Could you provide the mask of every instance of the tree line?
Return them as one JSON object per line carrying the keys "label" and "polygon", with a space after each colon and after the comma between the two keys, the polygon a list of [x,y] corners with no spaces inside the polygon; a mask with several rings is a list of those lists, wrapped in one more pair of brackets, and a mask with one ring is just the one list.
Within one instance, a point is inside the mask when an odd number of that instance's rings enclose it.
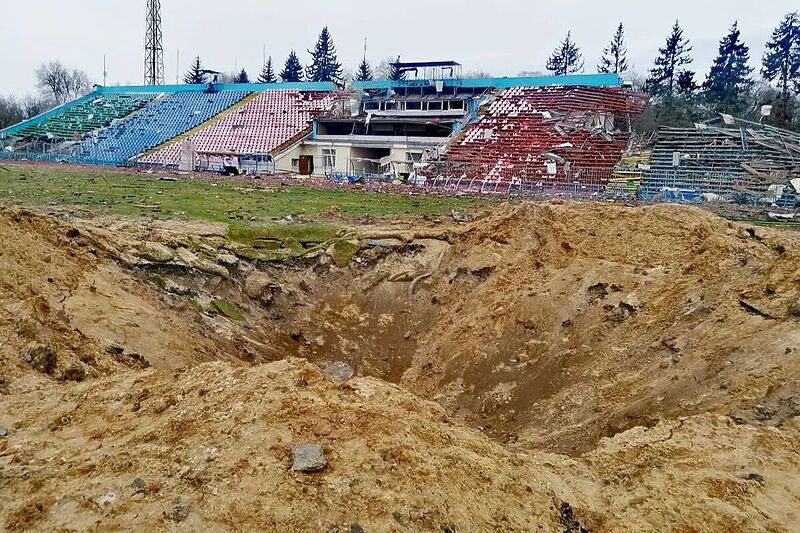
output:
{"label": "tree line", "polygon": [[39,91],[38,95],[29,95],[22,99],[18,99],[10,96],[6,97],[0,96],[0,129],[7,127],[36,116],[66,102],[87,94],[92,89],[86,72],[79,69],[70,69],[58,61],[51,61],[40,66],[35,70],[36,86]]}
{"label": "tree line", "polygon": [[[350,78],[356,81],[370,81],[374,79],[404,80],[404,73],[397,70],[393,64],[401,58],[386,58],[374,69],[366,57],[366,52],[355,73],[351,77],[345,74],[342,63],[338,59],[336,47],[328,27],[324,27],[321,32],[313,49],[309,49],[310,61],[304,68],[296,51],[291,50],[279,73],[271,55],[267,57],[259,75],[253,80],[244,68],[237,72],[222,75],[220,81],[234,83],[248,83],[252,81],[260,83],[295,82],[331,82],[341,86]],[[184,77],[184,82],[188,84],[203,84],[209,82],[209,77],[204,68],[200,57],[196,56]]]}
{"label": "tree line", "polygon": [[[734,21],[727,33],[720,40],[717,54],[704,80],[698,81],[696,72],[692,70],[692,44],[677,20],[674,24],[646,78],[633,80],[636,88],[651,94],[650,106],[637,125],[642,130],[652,130],[661,125],[686,126],[715,113],[724,113],[757,120],[762,119],[776,126],[800,129],[800,116],[797,96],[800,92],[800,15],[795,11],[784,16],[766,44],[759,71],[760,79],[754,76],[756,69],[750,65],[750,49],[742,40],[738,22]],[[569,31],[547,61],[547,68],[553,75],[566,75],[584,71],[584,60],[580,49]],[[627,75],[630,68],[623,24],[621,22],[599,60],[597,72]],[[772,106],[767,116],[762,117],[762,106]]]}

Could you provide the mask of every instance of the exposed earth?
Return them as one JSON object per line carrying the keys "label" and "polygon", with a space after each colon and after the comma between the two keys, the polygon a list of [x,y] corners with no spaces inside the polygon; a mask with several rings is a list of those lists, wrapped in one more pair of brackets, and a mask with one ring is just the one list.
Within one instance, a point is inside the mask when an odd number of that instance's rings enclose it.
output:
{"label": "exposed earth", "polygon": [[[272,224],[268,230],[201,220],[157,219],[56,206],[8,207],[0,209],[0,525],[11,531],[129,530],[402,531],[794,531],[800,514],[800,232],[730,222],[694,207],[550,203],[476,206],[452,216],[414,214],[363,218],[327,211],[324,225],[294,219]],[[321,445],[325,464],[305,471],[293,471],[293,448],[300,444]]]}

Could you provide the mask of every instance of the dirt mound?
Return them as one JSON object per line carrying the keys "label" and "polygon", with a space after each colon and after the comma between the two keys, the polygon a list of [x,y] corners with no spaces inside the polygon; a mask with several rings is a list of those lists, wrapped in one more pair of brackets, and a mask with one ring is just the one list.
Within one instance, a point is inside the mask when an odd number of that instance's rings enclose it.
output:
{"label": "dirt mound", "polygon": [[[730,223],[700,210],[668,206],[641,208],[577,203],[501,206],[468,223],[411,220],[311,231],[233,238],[221,225],[109,218],[57,219],[20,210],[0,211],[0,488],[0,513],[7,529],[118,528],[248,529],[302,531],[497,531],[742,530],[785,531],[795,522],[800,474],[800,235]],[[328,464],[320,473],[290,472],[293,445],[322,444]],[[327,366],[357,377],[342,384],[323,376]]]}
{"label": "dirt mound", "polygon": [[[341,385],[325,378],[316,367],[297,359],[246,369],[215,362],[187,370],[131,373],[61,388],[59,395],[24,394],[0,400],[0,423],[12,428],[10,437],[0,442],[4,473],[3,491],[18,497],[0,499],[0,509],[10,530],[28,521],[38,530],[136,527],[162,530],[177,522],[184,530],[223,529],[302,531],[350,531],[354,524],[366,531],[526,531],[533,529],[576,531],[586,527],[596,531],[693,529],[701,522],[711,530],[780,530],[797,507],[800,433],[796,424],[780,429],[737,426],[725,418],[703,417],[661,425],[652,430],[638,429],[606,442],[580,462],[547,453],[530,454],[510,451],[475,432],[452,423],[439,405],[422,401],[399,388],[373,378],[360,378]],[[290,472],[291,448],[300,442],[323,445],[327,466],[316,474]]]}

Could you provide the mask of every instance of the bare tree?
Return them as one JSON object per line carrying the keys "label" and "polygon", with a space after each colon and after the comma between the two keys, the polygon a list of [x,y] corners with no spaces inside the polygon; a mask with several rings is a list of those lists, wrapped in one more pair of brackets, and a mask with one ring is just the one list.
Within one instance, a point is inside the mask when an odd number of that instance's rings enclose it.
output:
{"label": "bare tree", "polygon": [[89,93],[91,89],[91,85],[87,73],[78,69],[73,69],[66,78],[65,91],[68,99],[74,99]]}
{"label": "bare tree", "polygon": [[47,64],[43,64],[36,70],[37,86],[43,94],[49,96],[58,103],[63,103],[65,100],[65,81],[68,75],[68,70],[59,62],[53,61]]}
{"label": "bare tree", "polygon": [[6,97],[0,96],[0,129],[7,127],[22,121],[25,117],[23,108],[14,97]]}
{"label": "bare tree", "polygon": [[486,71],[482,71],[478,70],[479,71],[469,71],[463,74],[463,79],[478,79],[493,78],[492,74]]}
{"label": "bare tree", "polygon": [[91,87],[88,76],[85,72],[78,69],[70,70],[58,61],[52,61],[48,63],[43,64],[36,70],[37,86],[40,90],[43,96],[53,100],[57,106],[58,105],[88,93]]}
{"label": "bare tree", "polygon": [[380,61],[374,72],[374,80],[389,80],[392,76],[393,70],[392,64],[398,61],[398,57],[387,57]]}
{"label": "bare tree", "polygon": [[28,95],[22,100],[21,104],[26,118],[32,118],[54,107],[55,105],[51,100],[40,97]]}

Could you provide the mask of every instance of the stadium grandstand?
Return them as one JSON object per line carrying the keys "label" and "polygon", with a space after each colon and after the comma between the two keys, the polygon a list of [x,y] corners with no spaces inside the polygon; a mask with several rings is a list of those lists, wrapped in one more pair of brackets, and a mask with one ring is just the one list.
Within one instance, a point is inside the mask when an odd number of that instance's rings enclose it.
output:
{"label": "stadium grandstand", "polygon": [[469,126],[445,148],[435,166],[435,179],[483,190],[493,190],[527,187],[533,192],[550,193],[564,190],[579,193],[594,194],[606,187],[613,170],[621,160],[628,143],[632,119],[643,112],[646,100],[640,95],[621,87],[558,86],[550,87],[528,87],[505,89],[481,111],[482,118]]}
{"label": "stadium grandstand", "polygon": [[[472,163],[475,172],[490,167],[489,179],[515,180],[511,157],[546,166],[539,152],[546,149],[560,153],[566,164],[574,156],[576,166],[589,162],[591,150],[601,146],[604,165],[614,166],[611,158],[620,156],[624,135],[608,142],[608,127],[587,147],[588,134],[570,139],[584,144],[583,149],[561,150],[545,142],[527,147],[519,146],[514,128],[530,129],[537,111],[549,111],[559,120],[561,111],[585,114],[580,119],[620,109],[630,100],[616,75],[581,75],[558,77],[462,79],[457,61],[395,64],[415,80],[355,82],[350,91],[340,91],[332,84],[227,84],[124,87],[97,87],[92,94],[0,132],[3,158],[55,160],[103,165],[148,166],[188,170],[218,170],[224,166],[244,167],[247,160],[268,160],[275,171],[353,179],[369,177],[406,179],[425,163]],[[534,99],[514,110],[511,103],[529,97]],[[540,124],[553,122],[539,114]],[[496,130],[491,140],[485,131]],[[555,131],[564,125],[549,125]],[[532,134],[520,141],[537,138]]]}
{"label": "stadium grandstand", "polygon": [[[167,168],[178,168],[178,144],[187,137],[197,144],[198,153],[240,156],[267,155],[294,139],[299,140],[311,133],[312,118],[330,108],[336,86],[330,83],[291,83],[286,84],[221,84],[118,87],[96,87],[91,94],[0,132],[0,157],[10,159],[55,161],[114,166],[158,165]],[[195,164],[186,169],[195,170]]]}
{"label": "stadium grandstand", "polygon": [[158,85],[123,87],[96,87],[92,93],[36,117],[0,131],[0,158],[197,171],[256,174],[287,173],[323,177],[340,182],[378,180],[487,193],[662,199],[682,201],[736,201],[741,200],[794,205],[800,192],[800,179],[796,171],[797,134],[727,117],[685,128],[662,128],[653,148],[644,150],[631,125],[647,104],[646,96],[629,88],[615,74],[493,78],[461,78],[461,65],[455,61],[395,62],[392,67],[412,79],[354,82],[346,90],[329,83]]}
{"label": "stadium grandstand", "polygon": [[185,138],[175,138],[167,145],[140,158],[139,163],[170,167],[180,164],[182,140],[188,142],[197,159],[196,164],[209,168],[220,167],[225,157],[251,158],[270,158],[290,142],[297,141],[311,133],[311,125],[314,118],[320,114],[330,110],[333,102],[333,94],[325,92],[303,92],[295,90],[266,90],[249,96],[225,112],[223,116]]}

